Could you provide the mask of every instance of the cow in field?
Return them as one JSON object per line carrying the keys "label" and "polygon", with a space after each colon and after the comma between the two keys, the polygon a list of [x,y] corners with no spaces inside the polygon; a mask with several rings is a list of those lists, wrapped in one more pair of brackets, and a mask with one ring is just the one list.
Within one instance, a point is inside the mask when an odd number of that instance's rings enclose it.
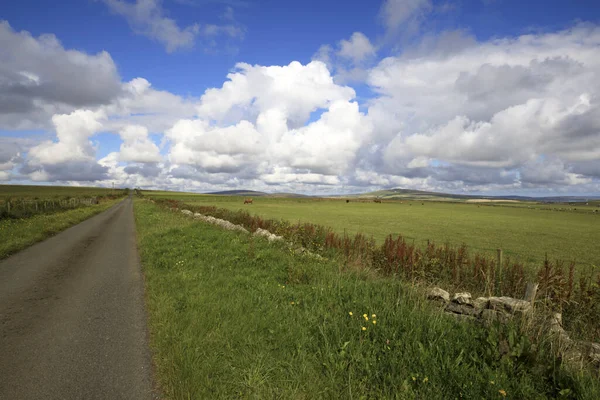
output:
{"label": "cow in field", "polygon": [[244,204],[253,204],[253,199],[251,198],[247,198],[244,200]]}
{"label": "cow in field", "polygon": [[347,203],[349,203],[351,201],[347,199],[346,202]]}
{"label": "cow in field", "polygon": [[374,201],[376,203],[382,203],[381,199],[377,198],[375,198]]}

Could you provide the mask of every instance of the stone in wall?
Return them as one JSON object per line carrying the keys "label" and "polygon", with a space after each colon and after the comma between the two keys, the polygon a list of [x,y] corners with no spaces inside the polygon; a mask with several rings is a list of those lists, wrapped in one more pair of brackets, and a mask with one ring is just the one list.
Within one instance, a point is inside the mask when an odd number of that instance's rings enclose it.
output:
{"label": "stone in wall", "polygon": [[427,292],[427,298],[431,300],[435,300],[445,302],[443,303],[448,303],[450,300],[450,294],[446,291],[438,287],[434,287]]}

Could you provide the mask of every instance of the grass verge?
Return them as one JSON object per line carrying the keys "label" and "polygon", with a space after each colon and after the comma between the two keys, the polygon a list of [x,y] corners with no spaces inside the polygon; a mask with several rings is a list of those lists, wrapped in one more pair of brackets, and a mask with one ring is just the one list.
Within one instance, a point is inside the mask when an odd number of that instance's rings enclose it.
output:
{"label": "grass verge", "polygon": [[111,207],[122,199],[111,200],[95,205],[78,208],[58,213],[34,215],[32,217],[20,219],[4,219],[0,220],[0,259],[4,258],[66,229],[91,217]]}
{"label": "grass verge", "polygon": [[279,398],[283,399],[350,398],[446,399],[451,398],[539,398],[556,397],[594,399],[600,396],[600,383],[585,372],[564,369],[542,342],[534,346],[515,325],[495,325],[488,329],[469,322],[460,322],[440,313],[430,304],[425,302],[415,289],[398,280],[376,278],[364,272],[340,272],[338,264],[293,255],[287,249],[247,235],[227,231],[195,221],[146,201],[136,200],[135,213],[139,245],[146,278],[146,292],[150,321],[151,342],[160,385],[166,398]]}

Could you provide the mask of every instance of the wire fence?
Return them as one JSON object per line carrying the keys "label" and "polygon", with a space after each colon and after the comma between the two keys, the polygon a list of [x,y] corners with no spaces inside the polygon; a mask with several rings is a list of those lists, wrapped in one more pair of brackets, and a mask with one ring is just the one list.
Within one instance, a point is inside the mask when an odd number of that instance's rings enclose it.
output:
{"label": "wire fence", "polygon": [[49,213],[97,204],[99,201],[98,197],[75,197],[66,199],[11,199],[0,202],[0,219],[7,218],[26,218],[38,214]]}

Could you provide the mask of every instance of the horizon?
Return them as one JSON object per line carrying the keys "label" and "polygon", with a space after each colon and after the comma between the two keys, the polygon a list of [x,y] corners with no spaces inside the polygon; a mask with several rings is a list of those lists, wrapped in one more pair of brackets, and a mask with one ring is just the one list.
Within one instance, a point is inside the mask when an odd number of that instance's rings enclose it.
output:
{"label": "horizon", "polygon": [[0,11],[0,39],[6,55],[0,59],[0,184],[123,187],[204,193],[239,189],[320,196],[344,195],[400,188],[449,194],[497,197],[597,197],[600,193],[600,46],[600,7],[592,2],[532,1],[525,7],[515,0],[386,0],[375,2],[290,2],[231,0],[67,0],[48,9],[41,0],[25,0],[9,4]]}

